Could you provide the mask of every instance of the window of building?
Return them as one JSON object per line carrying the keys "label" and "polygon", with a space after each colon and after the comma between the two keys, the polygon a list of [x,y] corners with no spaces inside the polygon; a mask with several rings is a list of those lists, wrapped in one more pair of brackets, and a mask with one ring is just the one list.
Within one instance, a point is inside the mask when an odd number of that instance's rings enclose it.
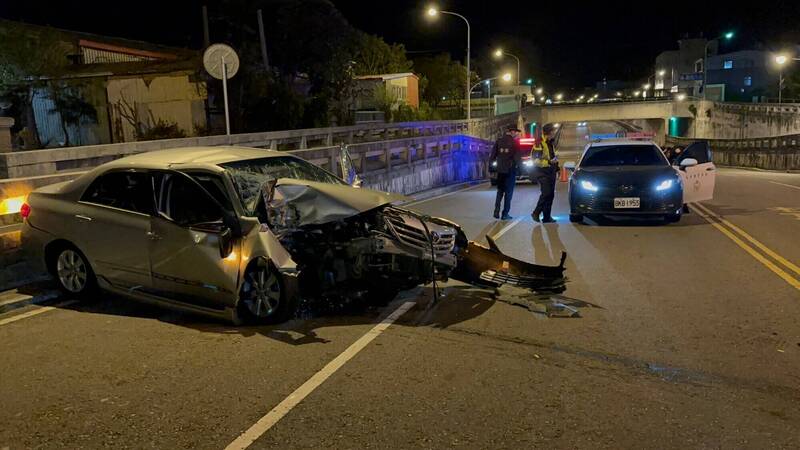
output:
{"label": "window of building", "polygon": [[752,77],[750,76],[745,76],[744,79],[744,85],[747,86],[752,86]]}
{"label": "window of building", "polygon": [[732,69],[733,67],[733,60],[724,60],[723,67],[725,69]]}

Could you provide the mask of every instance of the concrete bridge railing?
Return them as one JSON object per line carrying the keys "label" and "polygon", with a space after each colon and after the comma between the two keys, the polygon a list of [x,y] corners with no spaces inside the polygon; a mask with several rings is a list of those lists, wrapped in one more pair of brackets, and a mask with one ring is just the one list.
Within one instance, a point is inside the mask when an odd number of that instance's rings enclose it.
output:
{"label": "concrete bridge railing", "polygon": [[[714,162],[718,165],[735,167],[756,168],[768,170],[795,171],[800,170],[800,134],[787,135],[767,138],[737,139],[708,139],[712,152]],[[684,147],[695,140],[690,138],[667,137],[667,145]]]}
{"label": "concrete bridge railing", "polygon": [[[98,165],[127,155],[161,149],[200,146],[238,145],[291,152],[334,171],[339,170],[334,166],[339,143],[348,143],[368,184],[386,190],[408,194],[455,181],[467,179],[463,173],[456,175],[448,171],[463,171],[465,166],[454,167],[448,159],[452,149],[464,147],[477,148],[496,138],[507,125],[516,123],[517,114],[510,114],[491,118],[455,121],[440,121],[385,124],[369,124],[345,127],[297,130],[177,139],[0,153],[0,199],[23,195],[38,187],[71,179]],[[483,177],[484,173],[470,165],[470,174]],[[465,156],[470,162],[474,157],[474,151]],[[445,171],[436,175],[433,169]],[[442,162],[434,162],[443,157]]]}
{"label": "concrete bridge railing", "polygon": [[0,153],[0,179],[48,176],[52,176],[68,172],[84,170],[127,155],[168,148],[204,146],[236,145],[278,150],[306,149],[337,145],[341,142],[348,143],[374,142],[408,137],[464,135],[487,139],[494,139],[505,124],[515,123],[516,115],[512,114],[492,118],[452,121],[438,121],[383,124],[364,124],[356,126],[295,130],[175,139],[49,149]]}

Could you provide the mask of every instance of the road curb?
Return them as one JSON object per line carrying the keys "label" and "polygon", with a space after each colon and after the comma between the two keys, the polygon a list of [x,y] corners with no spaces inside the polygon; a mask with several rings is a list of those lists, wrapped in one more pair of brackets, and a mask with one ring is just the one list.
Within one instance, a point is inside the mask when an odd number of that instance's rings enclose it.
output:
{"label": "road curb", "polygon": [[466,189],[482,184],[487,183],[489,179],[484,179],[482,180],[478,180],[461,183],[453,184],[416,193],[412,195],[413,199],[414,200],[404,203],[405,205],[423,201],[442,195]]}

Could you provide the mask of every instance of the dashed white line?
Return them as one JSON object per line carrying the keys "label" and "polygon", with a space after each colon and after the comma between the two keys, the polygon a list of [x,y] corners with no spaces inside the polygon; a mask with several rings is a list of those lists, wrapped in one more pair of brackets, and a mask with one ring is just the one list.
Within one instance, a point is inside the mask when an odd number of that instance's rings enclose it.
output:
{"label": "dashed white line", "polygon": [[417,303],[410,301],[401,305],[381,322],[360,338],[293,392],[235,440],[227,446],[225,450],[242,450],[248,447],[266,432],[325,381],[384,331]]}
{"label": "dashed white line", "polygon": [[520,223],[523,219],[524,218],[520,217],[511,222],[511,223],[507,225],[491,237],[494,239],[498,239],[504,234],[510,230],[515,226]]}
{"label": "dashed white line", "polygon": [[771,183],[783,186],[800,190],[800,186],[799,186],[788,184],[772,181],[768,181]]}

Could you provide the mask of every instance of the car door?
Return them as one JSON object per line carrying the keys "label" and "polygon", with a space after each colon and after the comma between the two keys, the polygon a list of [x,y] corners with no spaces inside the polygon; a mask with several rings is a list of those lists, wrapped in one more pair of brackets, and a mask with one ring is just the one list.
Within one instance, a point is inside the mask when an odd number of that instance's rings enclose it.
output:
{"label": "car door", "polygon": [[134,289],[149,287],[151,282],[147,244],[150,234],[150,219],[155,207],[154,202],[152,178],[148,172],[127,170],[108,172],[97,177],[84,192],[73,215],[76,245],[84,252],[98,277],[119,288]]}
{"label": "car door", "polygon": [[[710,148],[707,141],[697,141],[687,146],[675,162],[679,173],[683,181],[684,199],[684,203],[689,203],[710,200],[713,198],[715,184],[716,168],[712,160]],[[688,159],[695,159],[699,164],[692,166],[681,166],[681,162]]]}
{"label": "car door", "polygon": [[224,242],[230,239],[231,230],[224,224],[225,210],[213,196],[196,181],[186,174],[178,172],[161,172],[153,176],[157,192],[157,211],[151,222],[152,238],[148,246],[155,295],[168,299],[217,309],[235,304],[239,272],[240,252],[238,240],[228,252],[221,252]]}

